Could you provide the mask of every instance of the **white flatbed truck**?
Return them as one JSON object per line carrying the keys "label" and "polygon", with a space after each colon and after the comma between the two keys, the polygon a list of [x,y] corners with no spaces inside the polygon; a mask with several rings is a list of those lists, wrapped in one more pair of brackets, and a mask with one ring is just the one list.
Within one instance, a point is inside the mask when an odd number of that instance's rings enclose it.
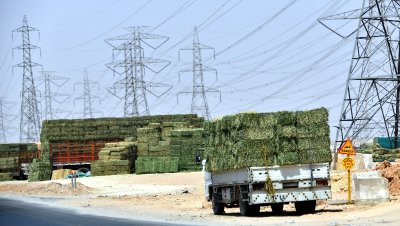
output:
{"label": "white flatbed truck", "polygon": [[311,213],[315,211],[317,200],[326,200],[331,198],[330,175],[330,163],[303,164],[297,165],[258,167],[250,167],[237,170],[218,172],[209,172],[205,171],[205,161],[203,161],[203,167],[205,183],[205,192],[207,200],[212,202],[213,211],[216,216],[224,213],[224,208],[228,208],[239,207],[241,216],[249,216],[258,214],[260,210],[260,206],[271,206],[273,213],[277,214],[283,211],[284,204],[294,203],[297,212],[301,214]]}

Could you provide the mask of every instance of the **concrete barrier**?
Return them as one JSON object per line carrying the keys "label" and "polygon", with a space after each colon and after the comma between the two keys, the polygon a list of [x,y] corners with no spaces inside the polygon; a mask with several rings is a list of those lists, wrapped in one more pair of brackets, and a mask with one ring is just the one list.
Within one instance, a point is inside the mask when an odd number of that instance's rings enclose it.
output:
{"label": "concrete barrier", "polygon": [[382,202],[389,201],[390,199],[389,191],[388,186],[388,181],[386,178],[382,177],[380,171],[371,171],[367,172],[360,172],[352,174],[352,189],[353,199],[356,204],[376,204]]}

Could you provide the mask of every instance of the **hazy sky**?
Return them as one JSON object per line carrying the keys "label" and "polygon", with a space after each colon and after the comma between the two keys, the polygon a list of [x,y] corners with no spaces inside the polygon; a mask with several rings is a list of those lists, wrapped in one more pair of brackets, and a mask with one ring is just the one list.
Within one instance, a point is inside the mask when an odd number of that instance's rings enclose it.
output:
{"label": "hazy sky", "polygon": [[[170,37],[168,41],[156,50],[145,47],[145,56],[171,61],[170,65],[157,75],[147,69],[145,76],[146,81],[169,84],[174,87],[160,98],[148,94],[151,115],[190,113],[191,95],[181,95],[177,98],[177,92],[191,91],[192,73],[179,73],[179,71],[191,68],[192,56],[191,51],[183,51],[178,59],[178,49],[192,48],[194,26],[198,27],[200,43],[215,48],[216,56],[214,60],[210,51],[202,52],[203,64],[217,70],[217,77],[212,73],[204,72],[205,86],[222,91],[222,101],[215,92],[207,95],[211,116],[215,118],[244,111],[267,112],[285,110],[303,110],[326,106],[330,111],[330,127],[337,126],[355,37],[344,39],[330,31],[317,22],[318,18],[362,7],[361,1],[335,0],[284,0],[280,1],[264,0],[124,0],[67,0],[34,0],[0,0],[0,96],[8,101],[4,109],[7,141],[17,141],[19,137],[20,94],[22,89],[22,70],[11,66],[22,62],[22,52],[12,49],[21,44],[21,34],[11,32],[22,25],[23,14],[27,16],[29,26],[40,29],[40,36],[35,33],[31,33],[31,43],[42,48],[32,53],[32,60],[42,65],[44,71],[52,71],[53,76],[66,77],[69,81],[62,86],[51,86],[52,92],[71,95],[66,101],[63,95],[54,96],[53,107],[58,118],[83,118],[82,85],[85,67],[90,79],[99,83],[92,86],[93,101],[94,117],[123,117],[123,101],[106,90],[123,77],[114,74],[105,64],[112,62],[112,48],[104,40],[129,33],[123,28],[137,26],[148,26],[144,32]],[[329,25],[346,33],[357,24],[350,21],[334,21]],[[43,82],[39,80],[41,68],[34,68],[34,75],[42,107],[45,107],[40,92],[44,92]],[[55,80],[56,85],[63,84],[64,80]],[[117,95],[123,96],[123,89]]]}

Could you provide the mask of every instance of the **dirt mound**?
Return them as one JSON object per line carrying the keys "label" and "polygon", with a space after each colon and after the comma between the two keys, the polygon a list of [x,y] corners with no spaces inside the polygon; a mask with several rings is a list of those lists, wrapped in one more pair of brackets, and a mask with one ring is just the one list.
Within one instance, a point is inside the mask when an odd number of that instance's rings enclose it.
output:
{"label": "dirt mound", "polygon": [[0,185],[0,192],[23,193],[23,194],[46,195],[51,195],[55,194],[60,195],[70,195],[87,194],[92,189],[78,182],[77,184],[77,188],[73,189],[70,184],[63,184],[55,182],[46,183],[36,182],[38,183],[32,183],[9,184]]}
{"label": "dirt mound", "polygon": [[400,163],[395,163],[391,164],[391,163],[385,160],[376,166],[376,170],[378,170],[382,172],[382,176],[388,179],[389,183],[389,189],[390,195],[395,196],[400,196]]}

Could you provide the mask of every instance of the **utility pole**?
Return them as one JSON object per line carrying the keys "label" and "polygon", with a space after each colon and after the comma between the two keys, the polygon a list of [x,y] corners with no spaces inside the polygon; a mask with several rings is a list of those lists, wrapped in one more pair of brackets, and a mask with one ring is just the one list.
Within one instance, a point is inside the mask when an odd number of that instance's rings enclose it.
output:
{"label": "utility pole", "polygon": [[396,0],[364,0],[361,9],[351,11],[319,19],[324,23],[330,20],[345,19],[354,19],[358,20],[358,26],[355,32],[356,36],[343,102],[334,148],[335,152],[348,137],[357,146],[372,140],[375,137],[387,137],[391,139],[392,148],[398,148],[399,130],[400,69],[400,6]]}
{"label": "utility pole", "polygon": [[199,38],[197,28],[195,26],[193,36],[193,47],[179,50],[189,50],[193,52],[193,59],[192,68],[183,70],[179,73],[186,72],[193,72],[193,80],[192,91],[186,91],[180,92],[177,94],[192,94],[191,109],[191,113],[199,115],[203,117],[207,120],[211,120],[211,115],[209,109],[207,101],[206,93],[210,92],[214,92],[220,93],[220,101],[221,99],[221,91],[210,88],[205,87],[204,82],[204,71],[214,71],[216,75],[217,73],[216,69],[205,66],[202,62],[202,50],[212,50],[215,58],[215,52],[214,48],[204,45],[199,42]]}
{"label": "utility pole", "polygon": [[[164,60],[148,58],[144,57],[144,49],[142,43],[153,49],[156,49],[166,42],[168,37],[151,34],[143,32],[144,27],[131,27],[125,29],[130,33],[120,36],[105,40],[109,45],[113,47],[113,61],[107,65],[115,74],[124,75],[123,79],[115,83],[113,89],[108,89],[112,94],[120,98],[125,100],[124,105],[124,117],[133,116],[150,115],[150,111],[147,96],[147,92],[148,92],[154,95],[155,93],[150,90],[151,87],[169,87],[168,85],[160,83],[145,82],[145,73],[147,69],[157,74],[170,64],[170,62]],[[123,97],[117,95],[116,89],[123,89],[124,93]],[[161,40],[161,43],[151,45],[149,40]]]}
{"label": "utility pole", "polygon": [[75,83],[75,85],[83,85],[83,95],[79,97],[75,98],[76,99],[82,99],[83,101],[83,118],[93,118],[94,113],[99,113],[99,112],[94,110],[92,104],[93,100],[98,99],[99,99],[99,97],[92,94],[91,89],[95,86],[97,85],[99,89],[99,87],[98,83],[91,80],[89,80],[87,69],[85,67],[84,72],[84,82],[82,83]]}
{"label": "utility pole", "polygon": [[14,49],[22,50],[23,54],[23,62],[16,65],[14,67],[23,67],[22,92],[21,112],[20,129],[20,142],[35,142],[39,141],[40,131],[41,127],[41,123],[36,94],[36,89],[33,76],[33,72],[32,67],[41,66],[41,65],[31,61],[31,50],[39,48],[31,44],[30,43],[30,32],[39,32],[39,30],[35,28],[28,26],[27,20],[24,14],[23,21],[23,25],[12,32],[21,32],[22,36],[22,44]]}
{"label": "utility pole", "polygon": [[[43,120],[49,120],[54,119],[59,117],[55,114],[63,112],[60,110],[54,109],[53,103],[55,102],[60,103],[64,103],[70,96],[70,95],[62,93],[57,93],[52,91],[52,87],[54,86],[59,87],[63,86],[65,83],[69,81],[69,79],[67,78],[56,76],[53,75],[54,71],[43,71],[42,76],[37,78],[38,81],[42,81],[38,84],[39,87],[44,84],[44,104],[45,106],[44,115],[42,116]],[[65,98],[61,100],[57,97],[61,96],[65,97]]]}

